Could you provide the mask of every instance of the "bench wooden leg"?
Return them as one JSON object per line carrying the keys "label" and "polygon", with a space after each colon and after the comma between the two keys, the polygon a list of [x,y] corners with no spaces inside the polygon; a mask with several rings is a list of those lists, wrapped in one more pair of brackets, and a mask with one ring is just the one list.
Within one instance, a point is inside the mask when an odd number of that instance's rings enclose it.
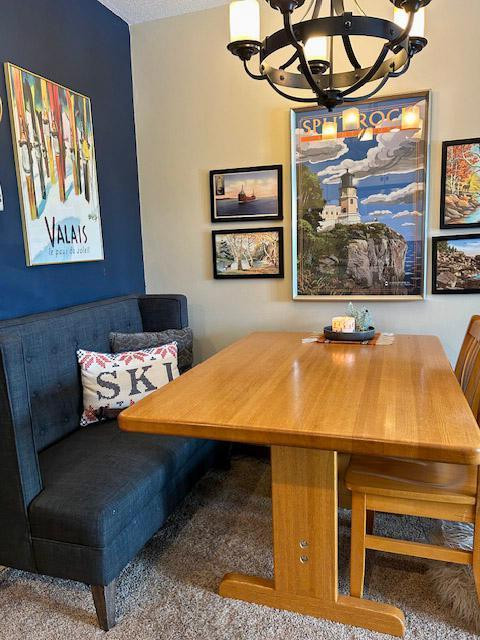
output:
{"label": "bench wooden leg", "polygon": [[99,625],[104,631],[108,631],[114,627],[116,623],[115,616],[115,604],[116,582],[114,579],[108,586],[100,585],[91,585],[91,590],[97,615]]}

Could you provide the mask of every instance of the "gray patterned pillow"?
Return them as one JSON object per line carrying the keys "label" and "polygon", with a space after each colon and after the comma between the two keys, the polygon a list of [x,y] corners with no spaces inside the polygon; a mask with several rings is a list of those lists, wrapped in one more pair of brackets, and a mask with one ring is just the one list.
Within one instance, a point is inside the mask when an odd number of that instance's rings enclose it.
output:
{"label": "gray patterned pillow", "polygon": [[188,327],[183,329],[171,329],[160,332],[128,333],[120,333],[112,332],[109,336],[112,353],[120,353],[128,351],[136,351],[161,346],[172,342],[176,342],[178,347],[178,366],[181,373],[191,368],[193,363],[193,334],[191,328]]}

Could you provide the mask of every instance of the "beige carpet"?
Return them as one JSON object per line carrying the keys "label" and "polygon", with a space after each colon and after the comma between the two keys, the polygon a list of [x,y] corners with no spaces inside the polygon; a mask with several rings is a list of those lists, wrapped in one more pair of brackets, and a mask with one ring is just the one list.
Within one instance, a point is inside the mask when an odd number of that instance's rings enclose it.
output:
{"label": "beige carpet", "polygon": [[[238,459],[229,473],[214,471],[200,482],[192,494],[141,554],[125,570],[120,579],[117,608],[118,624],[108,635],[108,640],[345,640],[384,639],[388,636],[337,624],[223,599],[216,595],[216,589],[224,572],[235,571],[270,576],[272,571],[271,532],[269,489],[269,469],[264,463],[249,459]],[[89,588],[80,584],[7,570],[0,574],[0,640],[86,640],[103,638],[105,634],[97,628]],[[376,554],[369,560],[367,597],[396,604],[406,612],[409,640],[466,640],[480,637],[461,623],[446,606],[441,605],[426,573],[430,562]],[[377,524],[383,533],[396,533],[408,537],[425,537],[432,523],[414,519],[382,517]],[[348,569],[348,512],[340,514],[340,589],[346,593]]]}

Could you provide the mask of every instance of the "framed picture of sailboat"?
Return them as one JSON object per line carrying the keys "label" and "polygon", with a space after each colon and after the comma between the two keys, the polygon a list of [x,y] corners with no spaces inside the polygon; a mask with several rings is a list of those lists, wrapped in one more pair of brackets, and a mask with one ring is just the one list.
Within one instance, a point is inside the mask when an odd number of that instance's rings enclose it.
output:
{"label": "framed picture of sailboat", "polygon": [[282,165],[264,166],[210,171],[211,217],[212,222],[235,222],[263,220],[283,220],[282,183]]}

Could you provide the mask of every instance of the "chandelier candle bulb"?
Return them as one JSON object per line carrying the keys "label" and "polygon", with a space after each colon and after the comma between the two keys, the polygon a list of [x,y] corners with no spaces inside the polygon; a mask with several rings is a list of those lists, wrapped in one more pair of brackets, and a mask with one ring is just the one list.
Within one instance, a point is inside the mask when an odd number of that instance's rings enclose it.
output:
{"label": "chandelier candle bulb", "polygon": [[358,108],[352,107],[354,108],[346,109],[343,113],[343,130],[346,131],[358,130],[360,127],[360,113]]}
{"label": "chandelier candle bulb", "polygon": [[[415,14],[413,23],[409,36],[416,38],[424,38],[425,28],[425,8],[420,8]],[[407,27],[409,18],[409,14],[403,8],[394,8],[394,22],[403,29]]]}
{"label": "chandelier candle bulb", "polygon": [[313,61],[326,60],[327,58],[327,38],[323,36],[316,36],[314,37],[310,37],[306,42],[304,48],[305,57],[309,62]]}
{"label": "chandelier candle bulb", "polygon": [[351,333],[355,332],[355,318],[348,316],[344,316],[342,317],[334,317],[332,320],[332,331],[342,333]]}
{"label": "chandelier candle bulb", "polygon": [[260,41],[260,10],[258,0],[234,0],[230,5],[230,42],[236,42],[248,40],[255,41]]}
{"label": "chandelier candle bulb", "polygon": [[329,140],[336,139],[337,135],[338,127],[336,122],[332,121],[327,121],[323,123],[322,130],[322,140]]}

